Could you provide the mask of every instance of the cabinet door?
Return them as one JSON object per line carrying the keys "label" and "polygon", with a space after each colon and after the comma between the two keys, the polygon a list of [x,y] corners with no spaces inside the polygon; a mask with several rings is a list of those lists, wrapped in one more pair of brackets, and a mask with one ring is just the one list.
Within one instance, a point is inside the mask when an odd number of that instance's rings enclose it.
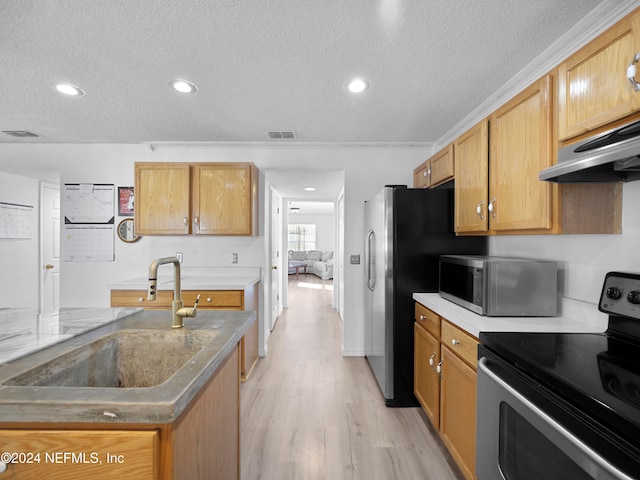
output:
{"label": "cabinet door", "polygon": [[242,163],[234,164],[202,164],[193,166],[193,189],[194,233],[198,234],[219,235],[253,235],[253,213],[254,183],[253,174],[251,165]]}
{"label": "cabinet door", "polygon": [[[640,11],[637,11],[622,20],[562,63],[559,68],[559,83],[558,110],[559,120],[558,129],[559,139],[563,140],[614,121],[632,113],[640,106],[640,92],[636,92],[627,77],[627,68],[640,48],[640,41],[638,37],[640,18]],[[640,79],[640,74],[636,74],[636,79]]]}
{"label": "cabinet door", "polygon": [[189,233],[190,179],[190,168],[188,164],[163,163],[135,163],[135,197],[134,208],[136,233],[142,235],[180,235]]}
{"label": "cabinet door", "polygon": [[413,176],[413,188],[428,188],[430,185],[430,179],[429,174],[430,166],[430,162],[431,161],[427,160],[420,165],[414,169]]}
{"label": "cabinet door", "polygon": [[488,230],[487,209],[488,185],[488,126],[487,121],[483,121],[457,139],[454,143],[455,173],[456,184],[455,189],[455,231],[461,233],[485,232]]}
{"label": "cabinet door", "polygon": [[15,452],[16,458],[14,462],[9,464],[7,470],[0,478],[28,480],[55,479],[89,479],[153,480],[158,478],[159,462],[158,448],[159,436],[157,431],[41,430],[0,430],[0,444],[3,452]]}
{"label": "cabinet door", "polygon": [[447,347],[443,346],[441,352],[443,362],[442,371],[441,393],[440,430],[442,439],[466,478],[471,480],[475,478],[476,430],[476,409],[477,375],[475,371],[461,360],[452,352]]}
{"label": "cabinet door", "polygon": [[414,327],[414,340],[415,344],[414,361],[414,392],[425,412],[436,429],[439,429],[440,391],[440,378],[435,369],[439,361],[440,353],[440,342],[419,325],[415,322]]}
{"label": "cabinet door", "polygon": [[492,114],[490,121],[491,146],[489,172],[489,213],[490,229],[498,231],[511,230],[549,230],[552,226],[552,184],[539,180],[538,175],[540,171],[551,166],[553,162],[552,143],[552,114],[550,98],[552,87],[551,75],[547,75]]}
{"label": "cabinet door", "polygon": [[434,155],[430,160],[430,186],[434,187],[453,179],[454,177],[454,150],[453,144],[449,145]]}

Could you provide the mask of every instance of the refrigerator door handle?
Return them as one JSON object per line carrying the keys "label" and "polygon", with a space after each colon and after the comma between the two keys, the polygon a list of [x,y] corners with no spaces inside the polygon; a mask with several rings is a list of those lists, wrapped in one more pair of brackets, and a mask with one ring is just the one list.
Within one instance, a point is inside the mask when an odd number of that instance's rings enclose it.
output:
{"label": "refrigerator door handle", "polygon": [[367,274],[367,285],[370,291],[374,292],[376,283],[375,272],[375,261],[374,257],[375,247],[375,234],[373,230],[369,230],[367,237],[366,250],[365,250]]}

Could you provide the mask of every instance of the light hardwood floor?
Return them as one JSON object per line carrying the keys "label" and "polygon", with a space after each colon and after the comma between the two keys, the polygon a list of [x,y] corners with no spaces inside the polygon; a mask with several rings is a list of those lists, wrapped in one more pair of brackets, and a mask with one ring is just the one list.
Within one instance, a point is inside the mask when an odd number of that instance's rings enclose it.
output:
{"label": "light hardwood floor", "polygon": [[450,465],[450,461],[417,408],[387,408],[367,361],[361,357],[342,357],[341,352],[341,320],[331,306],[331,283],[310,275],[289,276],[289,306],[279,318],[269,340],[267,357],[259,360],[249,379],[241,388],[241,468],[243,480],[340,480],[416,480],[420,479],[457,480],[462,478]]}

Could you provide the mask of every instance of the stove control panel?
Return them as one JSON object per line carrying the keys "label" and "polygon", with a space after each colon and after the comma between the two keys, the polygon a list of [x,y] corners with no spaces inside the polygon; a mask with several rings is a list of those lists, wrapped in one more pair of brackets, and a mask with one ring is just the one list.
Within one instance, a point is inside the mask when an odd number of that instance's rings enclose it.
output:
{"label": "stove control panel", "polygon": [[605,279],[599,305],[599,310],[608,314],[640,319],[640,275],[617,272],[610,272],[606,275]]}

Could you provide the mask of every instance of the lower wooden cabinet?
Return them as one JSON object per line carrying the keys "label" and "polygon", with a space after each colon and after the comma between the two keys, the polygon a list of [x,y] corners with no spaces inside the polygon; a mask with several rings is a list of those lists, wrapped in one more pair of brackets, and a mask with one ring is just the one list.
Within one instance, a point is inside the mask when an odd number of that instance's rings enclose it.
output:
{"label": "lower wooden cabinet", "polygon": [[8,454],[13,457],[10,462],[2,461],[8,466],[1,478],[14,479],[59,479],[88,478],[100,480],[106,480],[115,478],[128,479],[153,480],[158,479],[159,461],[158,449],[159,443],[159,434],[157,430],[149,431],[134,431],[120,430],[110,431],[88,430],[39,429],[31,430],[10,429],[0,431],[0,443],[4,457]]}
{"label": "lower wooden cabinet", "polygon": [[477,372],[463,361],[448,348],[443,346],[441,353],[442,357],[441,405],[440,414],[440,432],[442,439],[466,478],[475,480],[476,430],[476,394]]}
{"label": "lower wooden cabinet", "polygon": [[442,440],[465,477],[470,480],[475,480],[476,426],[477,356],[478,340],[417,302],[415,306],[414,371],[414,386],[415,394],[430,421],[439,433]]}
{"label": "lower wooden cabinet", "polygon": [[239,348],[235,347],[227,356],[219,368],[177,419],[172,424],[129,424],[123,425],[95,423],[58,424],[54,423],[0,423],[0,452],[10,452],[12,462],[5,462],[4,454],[0,460],[7,464],[7,470],[0,474],[1,480],[64,480],[68,479],[125,480],[183,480],[240,479],[240,411]]}
{"label": "lower wooden cabinet", "polygon": [[437,430],[439,428],[440,394],[440,377],[436,370],[440,355],[440,342],[422,327],[417,322],[414,327],[415,333],[415,346],[414,385],[415,394],[427,415]]}

